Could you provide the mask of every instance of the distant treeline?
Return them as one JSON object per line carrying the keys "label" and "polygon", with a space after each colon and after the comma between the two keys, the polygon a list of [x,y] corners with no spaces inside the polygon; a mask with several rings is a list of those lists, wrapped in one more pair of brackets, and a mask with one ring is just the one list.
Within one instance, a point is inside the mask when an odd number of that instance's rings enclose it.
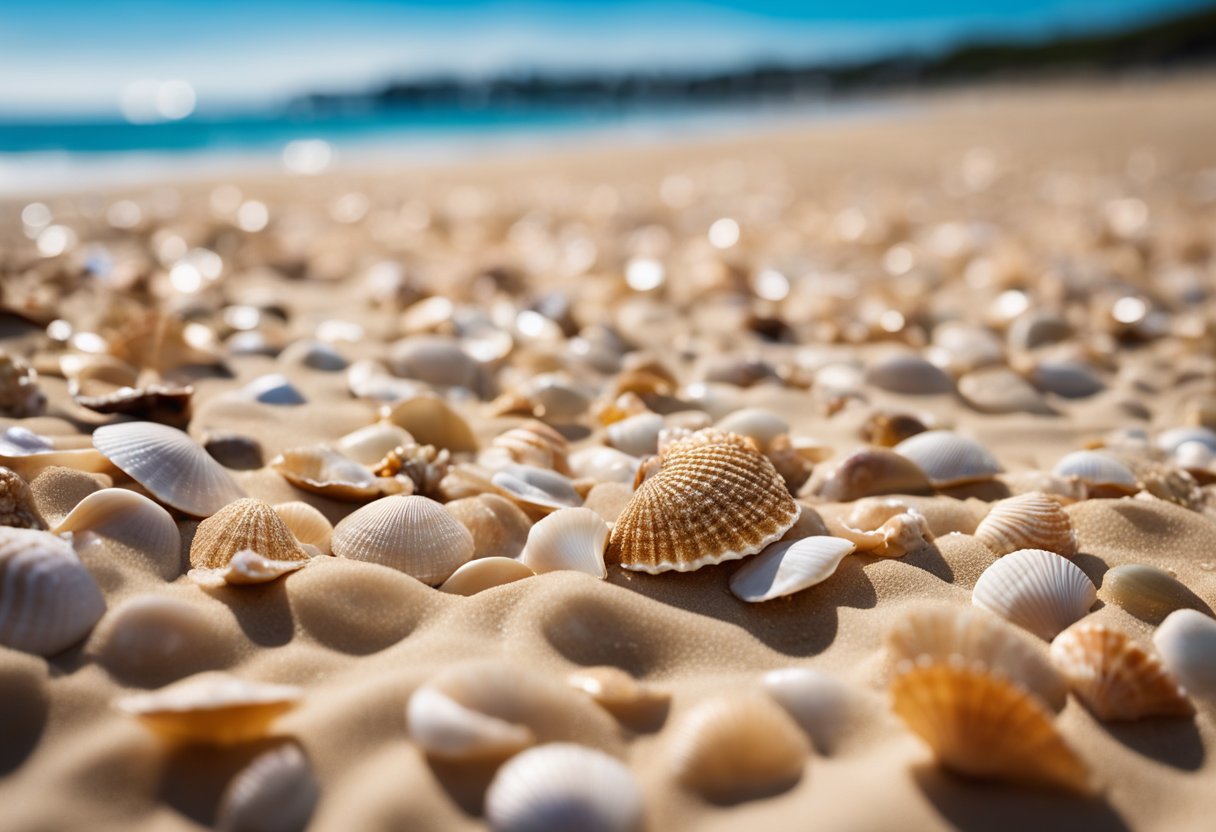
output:
{"label": "distant treeline", "polygon": [[674,102],[706,103],[782,98],[1011,79],[1028,79],[1149,69],[1173,69],[1216,63],[1216,6],[1117,31],[1062,37],[1040,42],[987,41],[967,43],[935,56],[905,55],[861,62],[826,65],[767,65],[711,74],[633,73],[618,75],[527,74],[498,76],[476,81],[456,78],[434,78],[393,82],[376,91],[352,94],[311,94],[292,103],[296,108],[317,112],[395,108],[429,108],[459,106],[496,108],[535,107],[623,107]]}

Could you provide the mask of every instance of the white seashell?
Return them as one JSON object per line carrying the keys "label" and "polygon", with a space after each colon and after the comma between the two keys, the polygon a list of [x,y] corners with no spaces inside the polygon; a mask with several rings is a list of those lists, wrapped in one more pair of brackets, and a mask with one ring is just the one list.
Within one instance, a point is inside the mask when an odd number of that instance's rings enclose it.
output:
{"label": "white seashell", "polygon": [[292,501],[273,505],[274,510],[284,522],[298,541],[304,545],[314,546],[324,554],[329,554],[333,527],[329,520],[316,507],[300,501]]}
{"label": "white seashell", "polygon": [[389,365],[395,375],[420,381],[440,387],[461,387],[476,391],[481,385],[481,365],[464,351],[456,339],[440,336],[409,336],[397,342],[390,348]]}
{"label": "white seashell", "polygon": [[355,397],[390,404],[430,393],[429,385],[392,376],[384,366],[374,361],[364,360],[356,362],[349,367],[346,374],[348,388]]}
{"label": "white seashell", "polygon": [[35,434],[25,427],[13,426],[0,431],[0,464],[11,469],[28,481],[33,480],[45,467],[60,466],[92,473],[104,472],[111,469],[105,457],[94,448],[80,447],[59,447],[64,442]]}
{"label": "white seashell", "polygon": [[1117,458],[1101,451],[1082,450],[1067,454],[1057,462],[1051,473],[1057,476],[1082,482],[1091,487],[1116,488],[1131,493],[1137,489],[1137,478],[1130,468]]}
{"label": "white seashell", "polygon": [[185,433],[166,426],[147,422],[130,422],[99,427],[93,434],[93,443],[106,458],[149,491],[157,500],[192,516],[207,517],[226,505],[245,496],[223,467]]}
{"label": "white seashell", "polygon": [[790,432],[790,426],[785,420],[771,411],[759,408],[747,408],[735,411],[719,421],[715,426],[720,430],[745,436],[751,438],[762,452],[767,451],[773,440]]}
{"label": "white seashell", "polygon": [[895,353],[878,360],[867,367],[864,377],[866,383],[894,393],[906,395],[939,395],[952,393],[954,389],[954,381],[938,367],[918,355],[903,353]]}
{"label": "white seashell", "polygon": [[569,743],[553,743],[526,750],[507,762],[497,773],[486,794],[485,816],[494,832],[539,832],[543,830],[581,830],[585,832],[641,832],[644,819],[644,804],[642,792],[632,773],[623,763],[599,750]]}
{"label": "white seashell", "polygon": [[478,445],[472,429],[466,420],[443,399],[433,394],[426,393],[413,396],[383,409],[382,414],[385,420],[406,430],[418,445],[431,445],[454,454],[477,452]]}
{"label": "white seashell", "polygon": [[947,321],[935,327],[932,333],[932,359],[935,364],[948,372],[959,374],[980,368],[1002,363],[1005,357],[1004,345],[999,337],[989,329],[956,321]]}
{"label": "white seashell", "polygon": [[731,578],[730,587],[733,595],[749,603],[758,603],[793,594],[822,582],[831,576],[845,557],[856,549],[854,543],[841,538],[825,536],[811,536],[795,541],[774,543],[744,564]]}
{"label": "white seashell", "polygon": [[663,417],[659,414],[647,412],[630,416],[608,425],[606,429],[608,443],[613,447],[632,456],[639,457],[658,453],[659,434],[665,425]]}
{"label": "white seashell", "polygon": [[344,370],[348,365],[348,361],[331,345],[320,341],[305,339],[301,339],[290,344],[278,355],[278,362],[286,364],[297,364],[324,371],[333,372]]}
{"label": "white seashell", "polygon": [[166,739],[224,745],[253,739],[264,735],[277,717],[294,707],[304,696],[302,689],[294,686],[252,682],[218,672],[207,672],[192,676],[155,691],[128,696],[114,701],[117,709],[137,718]]}
{"label": "white seashell", "polygon": [[527,506],[546,512],[565,507],[574,507],[582,505],[582,499],[568,478],[551,470],[523,465],[508,465],[491,476],[492,484],[514,500]]}
{"label": "white seashell", "polygon": [[181,537],[177,526],[171,515],[161,506],[140,494],[126,489],[108,488],[87,495],[52,531],[59,533],[75,533],[90,532],[122,546],[132,558],[148,562],[160,576],[170,581],[181,573]]}
{"label": "white seashell", "polygon": [[1055,413],[1042,394],[1019,375],[1006,367],[987,367],[966,373],[959,379],[958,390],[961,397],[974,409],[982,413],[998,414],[1015,413],[1030,413],[1048,415]]}
{"label": "white seashell", "polygon": [[1166,430],[1157,436],[1156,443],[1157,447],[1169,454],[1174,455],[1179,451],[1182,446],[1192,443],[1197,443],[1206,448],[1209,452],[1216,453],[1216,432],[1209,428],[1201,426],[1187,426]]}
{"label": "white seashell", "polygon": [[1177,678],[1190,695],[1211,702],[1216,701],[1216,620],[1198,611],[1189,609],[1179,609],[1168,615],[1158,628],[1153,637],[1153,642],[1166,666]]}
{"label": "white seashell", "polygon": [[334,448],[344,456],[364,466],[373,466],[380,462],[392,451],[413,441],[413,437],[404,429],[392,424],[380,422],[359,429],[338,439],[334,444]]}
{"label": "white seashell", "polygon": [[1086,614],[1097,598],[1096,587],[1074,563],[1055,553],[1034,549],[1023,549],[1005,556],[988,567],[980,576],[973,591],[973,603],[987,609],[1048,641]]}
{"label": "white seashell", "polygon": [[290,381],[284,374],[270,374],[254,379],[238,391],[240,396],[268,405],[298,405],[306,403],[305,397]]}
{"label": "white seashell", "polygon": [[632,484],[635,480],[640,462],[638,458],[625,453],[617,449],[604,446],[592,446],[580,450],[569,455],[568,462],[571,471],[575,477],[591,479],[601,482],[614,482]]}
{"label": "white seashell", "polygon": [[407,722],[411,738],[432,755],[447,759],[472,759],[508,756],[535,743],[535,735],[527,726],[510,722],[466,706],[435,686],[425,684],[411,695],[407,708]]}
{"label": "white seashell", "polygon": [[225,790],[217,812],[216,825],[217,832],[302,832],[308,824],[319,798],[319,788],[307,757],[297,744],[290,742],[259,755],[235,776]]}
{"label": "white seashell", "polygon": [[1185,441],[1178,445],[1172,452],[1173,463],[1178,467],[1188,471],[1205,471],[1211,468],[1216,459],[1216,454],[1203,441]]}
{"label": "white seashell", "polygon": [[442,583],[460,566],[472,558],[474,547],[472,534],[437,502],[421,496],[393,496],[376,500],[344,518],[334,529],[331,544],[334,555],[389,566],[431,585]]}
{"label": "white seashell", "polygon": [[445,581],[438,587],[439,591],[465,596],[470,596],[483,591],[529,577],[533,577],[536,573],[521,561],[506,557],[492,556],[472,560],[462,565]]}
{"label": "white seashell", "polygon": [[529,531],[527,542],[519,559],[538,574],[561,570],[582,571],[601,579],[606,578],[607,572],[604,560],[604,552],[610,530],[606,522],[592,510],[580,507],[560,509],[538,521]]}
{"label": "white seashell", "polygon": [[0,526],[0,644],[35,655],[50,656],[60,652],[84,638],[101,618],[105,610],[105,601],[97,584],[68,543],[48,532]]}
{"label": "white seashell", "polygon": [[974,535],[999,556],[1021,549],[1043,549],[1070,558],[1077,553],[1076,537],[1068,514],[1058,502],[1039,492],[1031,492],[1003,500],[995,504],[977,527]]}
{"label": "white seashell", "polygon": [[1071,399],[1090,397],[1106,389],[1106,385],[1091,367],[1080,361],[1063,359],[1065,360],[1045,360],[1037,362],[1032,368],[1029,374],[1029,381],[1040,390]]}
{"label": "white seashell", "polygon": [[863,692],[852,689],[848,684],[823,672],[803,667],[790,667],[770,671],[763,676],[762,685],[766,693],[790,714],[811,739],[816,749],[824,753],[831,753],[841,740],[845,731],[857,712],[864,710]]}
{"label": "white seashell", "polygon": [[249,549],[244,549],[236,552],[226,566],[215,568],[195,568],[188,571],[188,578],[201,586],[214,588],[229,585],[250,585],[267,583],[306,566],[311,561],[305,560],[288,561],[268,559]]}
{"label": "white seashell", "polygon": [[946,430],[933,430],[915,435],[901,442],[893,448],[895,452],[913,461],[928,477],[934,486],[943,487],[988,480],[1004,470],[990,452],[977,442]]}
{"label": "white seashell", "polygon": [[390,495],[413,493],[415,483],[407,476],[378,476],[368,469],[333,449],[324,445],[286,450],[270,462],[270,467],[296,487],[331,498],[357,502],[363,502]]}

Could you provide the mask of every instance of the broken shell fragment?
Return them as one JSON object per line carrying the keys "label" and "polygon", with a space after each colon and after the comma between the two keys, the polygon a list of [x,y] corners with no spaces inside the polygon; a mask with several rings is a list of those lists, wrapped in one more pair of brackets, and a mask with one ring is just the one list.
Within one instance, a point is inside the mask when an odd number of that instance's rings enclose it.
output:
{"label": "broken shell fragment", "polygon": [[404,476],[381,477],[326,445],[287,450],[271,461],[270,466],[294,486],[321,495],[350,502],[365,502],[396,494],[413,494],[413,481]]}
{"label": "broken shell fragment", "polygon": [[207,672],[190,677],[155,691],[119,698],[114,706],[139,720],[156,733],[171,741],[226,745],[255,739],[265,735],[276,718],[290,710],[303,698],[303,691],[298,687],[247,681],[221,672]]}
{"label": "broken shell fragment", "polygon": [[308,565],[309,560],[297,560],[289,561],[268,559],[249,549],[242,549],[235,553],[225,566],[217,568],[193,568],[188,573],[188,577],[201,586],[214,588],[229,585],[253,585],[267,583]]}

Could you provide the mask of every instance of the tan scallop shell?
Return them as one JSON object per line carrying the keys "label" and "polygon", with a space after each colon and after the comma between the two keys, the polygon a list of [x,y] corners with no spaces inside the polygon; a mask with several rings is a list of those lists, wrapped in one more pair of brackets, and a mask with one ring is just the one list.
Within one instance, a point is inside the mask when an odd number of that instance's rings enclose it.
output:
{"label": "tan scallop shell", "polygon": [[445,504],[445,508],[472,533],[474,541],[474,558],[484,558],[493,556],[515,558],[523,551],[532,522],[518,505],[499,495],[487,493],[455,500]]}
{"label": "tan scallop shell", "polygon": [[1059,502],[1040,492],[1031,492],[997,502],[979,524],[974,535],[999,556],[1021,549],[1042,549],[1070,558],[1077,553],[1076,537],[1069,516]]}
{"label": "tan scallop shell", "polygon": [[726,695],[703,702],[691,710],[670,729],[669,759],[677,780],[686,787],[715,802],[731,803],[778,793],[791,787],[799,780],[810,753],[809,743],[800,727],[786,711],[767,697],[756,695]]}
{"label": "tan scallop shell", "polygon": [[855,450],[830,467],[822,467],[814,471],[807,487],[802,493],[817,497],[830,502],[849,502],[871,496],[894,494],[926,494],[932,492],[932,485],[926,475],[914,462],[888,449],[874,447]]}
{"label": "tan scallop shell", "polygon": [[795,541],[781,541],[771,544],[735,572],[730,581],[731,592],[741,600],[751,603],[758,603],[793,594],[822,582],[831,576],[845,557],[857,548],[853,542],[841,538],[826,536],[808,536]]}
{"label": "tan scallop shell", "polygon": [[29,485],[22,477],[10,469],[0,466],[0,526],[40,529],[44,527],[43,521],[35,505],[34,496]]}
{"label": "tan scallop shell", "polygon": [[177,525],[170,514],[160,505],[138,493],[126,489],[108,488],[93,493],[84,498],[52,529],[57,533],[92,533],[121,545],[135,557],[152,565],[159,576],[169,580],[176,578],[181,572],[181,538]]}
{"label": "tan scallop shell", "polygon": [[1073,690],[1101,720],[1132,720],[1155,716],[1190,716],[1194,709],[1177,682],[1158,659],[1122,632],[1101,624],[1082,622],[1059,634],[1051,644],[1051,660],[1068,681]]}
{"label": "tan scallop shell", "polygon": [[746,438],[709,429],[674,444],[660,457],[660,470],[640,485],[618,518],[609,541],[609,559],[628,569],[657,573],[669,570],[691,571],[705,566],[754,554],[782,536],[797,520],[801,509],[770,462]]}
{"label": "tan scallop shell", "polygon": [[447,450],[453,454],[475,452],[478,446],[472,430],[464,418],[441,398],[432,394],[421,394],[384,409],[383,419],[406,430],[417,443]]}
{"label": "tan scallop shell", "polygon": [[121,711],[137,718],[149,728],[168,740],[225,745],[251,740],[265,735],[276,718],[294,707],[303,698],[303,691],[298,687],[247,681],[221,672],[207,672],[192,676],[155,691],[128,696],[117,700],[114,705]]}
{"label": "tan scallop shell", "polygon": [[1067,627],[1085,615],[1097,598],[1096,589],[1087,576],[1072,562],[1052,552],[1034,549],[1023,549],[1007,555],[989,566],[977,581],[972,594],[973,604],[987,609],[1046,640],[1050,640]]}
{"label": "tan scallop shell", "polygon": [[223,467],[186,434],[168,426],[147,422],[128,422],[99,427],[93,434],[93,443],[106,458],[149,491],[157,500],[192,516],[208,517],[227,505],[245,496]]}
{"label": "tan scallop shell", "polygon": [[365,502],[391,495],[413,493],[414,483],[406,476],[379,477],[368,469],[327,446],[314,446],[287,450],[270,462],[270,466],[294,486],[321,495],[352,502]]}
{"label": "tan scallop shell", "polygon": [[300,832],[306,828],[319,798],[319,787],[307,757],[297,743],[289,742],[261,754],[235,776],[225,789],[216,817],[216,832]]}
{"label": "tan scallop shell", "polygon": [[975,441],[946,430],[933,430],[917,434],[899,443],[892,450],[914,462],[923,471],[934,486],[938,488],[988,480],[1004,470],[988,450]]}
{"label": "tan scallop shell", "polygon": [[1151,623],[1158,623],[1175,610],[1185,608],[1202,609],[1204,602],[1168,572],[1153,566],[1141,564],[1122,564],[1107,571],[1103,576],[1099,596],[1103,601],[1118,605],[1134,616]]}
{"label": "tan scallop shell", "polygon": [[268,583],[308,565],[309,560],[275,560],[267,559],[251,549],[243,549],[236,552],[226,565],[218,568],[197,568],[189,570],[188,578],[201,586],[209,587],[253,585]]}
{"label": "tan scallop shell", "polygon": [[96,475],[61,466],[51,466],[43,470],[29,483],[32,498],[38,513],[48,526],[52,528],[60,523],[81,500],[105,487]]}
{"label": "tan scallop shell", "polygon": [[499,435],[492,441],[492,447],[506,454],[511,461],[520,464],[552,469],[564,473],[569,471],[567,460],[568,442],[562,434],[542,422],[530,420]]}
{"label": "tan scallop shell", "polygon": [[572,570],[581,571],[601,579],[607,575],[604,559],[604,550],[609,534],[609,526],[599,515],[587,508],[562,508],[537,522],[531,529],[520,560],[538,574],[558,570]]}
{"label": "tan scallop shell", "polygon": [[512,558],[491,556],[471,560],[457,568],[448,579],[438,587],[439,591],[465,596],[470,596],[483,591],[534,576],[535,572],[528,566],[520,561]]}
{"label": "tan scallop shell", "polygon": [[1092,791],[1087,766],[1066,743],[1054,725],[1051,712],[1034,697],[1014,683],[988,672],[981,663],[968,666],[962,662],[924,660],[902,664],[890,687],[894,712],[931,747],[941,766],[963,776],[1046,786],[1084,793]]}
{"label": "tan scallop shell", "polygon": [[287,525],[270,505],[252,498],[245,498],[230,504],[198,525],[190,548],[190,564],[197,569],[222,569],[228,565],[238,551],[249,550],[269,560],[280,561],[306,561],[309,557],[300,547]]}
{"label": "tan scallop shell", "polygon": [[390,566],[432,586],[442,583],[460,566],[472,558],[474,550],[472,534],[439,504],[422,496],[392,496],[375,501],[347,516],[335,527],[331,542],[333,553],[337,556]]}
{"label": "tan scallop shell", "polygon": [[612,666],[594,666],[579,669],[567,675],[566,680],[571,687],[584,693],[610,713],[626,715],[664,706],[671,700],[671,694],[665,690],[641,682],[620,668]]}
{"label": "tan scallop shell", "polygon": [[331,539],[334,525],[315,507],[302,501],[290,501],[273,505],[274,510],[284,522],[299,543],[314,546],[324,554],[329,554],[331,550]]}

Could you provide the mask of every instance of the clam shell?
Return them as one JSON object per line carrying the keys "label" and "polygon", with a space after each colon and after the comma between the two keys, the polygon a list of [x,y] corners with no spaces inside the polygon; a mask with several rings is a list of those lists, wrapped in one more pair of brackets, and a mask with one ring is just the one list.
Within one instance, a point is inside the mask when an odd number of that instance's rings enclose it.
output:
{"label": "clam shell", "polygon": [[584,693],[610,713],[624,715],[667,705],[672,697],[668,692],[641,682],[622,669],[612,666],[583,667],[567,675],[566,680],[571,687]]}
{"label": "clam shell", "polygon": [[554,743],[526,750],[507,762],[497,773],[486,794],[485,814],[493,832],[537,832],[541,830],[584,830],[588,832],[641,832],[644,819],[644,804],[642,792],[632,773],[624,764],[601,751],[574,744]]}
{"label": "clam shell", "polygon": [[[29,484],[32,499],[37,513],[48,526],[52,528],[60,523],[80,501],[104,487],[98,476],[62,466],[52,466],[43,470]],[[108,476],[102,479],[109,480]]]}
{"label": "clam shell", "polygon": [[890,494],[923,494],[932,492],[932,484],[917,464],[893,451],[882,448],[864,448],[854,451],[834,465],[814,471],[806,491],[828,502],[849,502],[871,496]]}
{"label": "clam shell", "polygon": [[303,691],[298,687],[247,681],[221,672],[207,672],[190,677],[155,691],[120,698],[113,704],[121,711],[135,717],[156,733],[169,740],[224,745],[255,739],[266,734],[277,717],[293,708],[303,698]]}
{"label": "clam shell", "polygon": [[624,568],[657,573],[669,570],[688,571],[753,554],[779,538],[795,523],[801,511],[770,462],[744,437],[705,430],[670,446],[660,459],[660,470],[640,485],[616,521],[609,542],[609,561],[619,562]]}
{"label": "clam shell", "polygon": [[1123,564],[1108,570],[1103,576],[1099,596],[1103,601],[1118,605],[1134,616],[1150,623],[1158,623],[1175,610],[1185,608],[1203,610],[1206,604],[1167,571],[1149,565],[1137,564]]}
{"label": "clam shell", "polygon": [[43,528],[43,522],[35,505],[33,494],[29,485],[16,472],[0,466],[0,526],[39,529]]}
{"label": "clam shell", "polygon": [[1050,415],[1056,412],[1035,388],[1015,372],[1005,367],[988,367],[968,372],[959,379],[958,390],[961,397],[977,412],[993,414],[1024,413]]}
{"label": "clam shell", "polygon": [[461,387],[476,391],[481,387],[481,365],[464,351],[456,339],[439,336],[421,335],[402,339],[391,346],[387,363],[395,375],[424,382],[439,387]]}
{"label": "clam shell", "polygon": [[67,447],[69,443],[61,439],[56,440],[36,434],[24,427],[12,426],[0,431],[0,464],[14,471],[28,481],[34,480],[42,470],[52,466],[60,466],[86,472],[103,472],[111,470],[110,463],[102,453],[93,448]]}
{"label": "clam shell", "polygon": [[1154,634],[1153,642],[1164,663],[1191,695],[1209,702],[1216,701],[1216,620],[1195,610],[1180,609],[1167,616]]}
{"label": "clam shell", "polygon": [[188,577],[197,584],[207,587],[219,587],[227,585],[254,585],[268,583],[309,564],[309,560],[275,560],[267,559],[251,549],[241,549],[235,553],[225,566],[217,568],[196,568],[189,570]]}
{"label": "clam shell", "polygon": [[1042,549],[1070,558],[1077,553],[1076,537],[1069,516],[1059,502],[1039,492],[1031,492],[1003,500],[995,504],[977,527],[974,535],[999,556],[1021,549]]}
{"label": "clam shell", "polygon": [[894,447],[894,452],[911,460],[922,470],[935,487],[945,487],[988,480],[1004,470],[990,452],[977,442],[949,431],[935,430],[918,434],[905,440]]}
{"label": "clam shell", "polygon": [[260,500],[245,498],[228,505],[198,525],[190,549],[190,564],[196,569],[222,569],[228,566],[239,550],[250,550],[266,559],[274,561],[307,561],[308,555],[302,550],[286,524],[271,506]]}
{"label": "clam shell", "polygon": [[351,460],[364,466],[372,466],[380,462],[392,451],[413,441],[413,437],[409,433],[399,426],[383,422],[379,422],[364,427],[342,437],[334,443],[334,449]]}
{"label": "clam shell", "polygon": [[160,576],[170,581],[181,573],[181,538],[177,525],[170,514],[161,506],[140,494],[125,489],[107,488],[93,493],[84,498],[52,529],[57,533],[75,533],[90,532],[117,543],[132,554],[132,558],[148,562]]}
{"label": "clam shell", "polygon": [[624,418],[607,426],[606,433],[608,444],[625,453],[638,457],[656,453],[658,449],[659,434],[665,425],[663,417],[655,413],[646,412]]}
{"label": "clam shell", "polygon": [[320,790],[308,759],[297,744],[290,742],[259,755],[235,776],[226,788],[220,802],[216,819],[216,832],[302,832],[308,824],[320,796]]}
{"label": "clam shell", "polygon": [[1068,479],[1080,481],[1091,487],[1113,488],[1126,493],[1133,493],[1138,487],[1136,476],[1128,466],[1112,455],[1100,451],[1082,450],[1067,454],[1057,462],[1052,471],[1054,475]]}
{"label": "clam shell", "polygon": [[604,552],[609,534],[609,526],[599,515],[588,508],[562,508],[537,522],[531,529],[520,560],[537,574],[561,570],[581,571],[601,579],[607,576],[604,558]]}
{"label": "clam shell", "polygon": [[546,513],[560,508],[581,506],[582,499],[568,478],[554,471],[527,465],[511,464],[491,476],[491,484],[514,501],[541,513]]}
{"label": "clam shell", "polygon": [[474,540],[474,558],[497,557],[516,558],[524,549],[532,522],[519,506],[502,496],[488,493],[454,500],[445,504],[445,508],[470,531]]}
{"label": "clam shell", "polygon": [[1070,399],[1087,398],[1105,390],[1106,385],[1093,369],[1082,361],[1065,360],[1043,360],[1036,363],[1028,374],[1029,381],[1040,390]]}
{"label": "clam shell", "polygon": [[347,516],[334,529],[331,544],[334,555],[392,567],[430,585],[437,585],[449,578],[458,567],[471,559],[474,551],[473,538],[469,531],[437,502],[421,496],[392,496],[375,501]]}
{"label": "clam shell", "polygon": [[329,520],[315,506],[299,501],[282,502],[272,507],[286,525],[298,542],[316,547],[325,554],[329,554],[333,527]]}
{"label": "clam shell", "polygon": [[223,467],[185,433],[166,426],[148,422],[130,422],[99,427],[93,434],[93,444],[106,458],[149,491],[157,500],[192,516],[208,517],[227,505],[245,496]]}
{"label": "clam shell", "polygon": [[305,366],[313,369],[331,372],[336,372],[346,369],[349,363],[333,346],[317,340],[301,339],[291,343],[279,354],[278,361],[284,364]]}
{"label": "clam shell", "polygon": [[779,437],[789,434],[790,426],[785,420],[771,411],[759,408],[745,408],[734,412],[718,421],[715,427],[722,432],[733,433],[750,438],[762,452],[767,451],[772,442]]}
{"label": "clam shell", "polygon": [[731,592],[741,600],[751,603],[758,603],[793,594],[822,582],[831,576],[845,557],[856,549],[855,545],[848,540],[827,536],[811,536],[794,541],[773,543],[755,557],[747,561],[732,577],[730,583]]}
{"label": "clam shell", "polygon": [[938,367],[921,357],[913,354],[897,353],[882,358],[872,363],[866,368],[864,378],[866,383],[890,392],[906,395],[939,395],[952,393],[954,389],[954,381]]}
{"label": "clam shell", "polygon": [[412,494],[414,487],[413,481],[405,476],[379,477],[363,466],[326,446],[288,449],[271,461],[270,466],[294,486],[321,495],[352,502],[364,502],[395,494]]}
{"label": "clam shell", "polygon": [[421,394],[400,402],[386,409],[383,415],[386,420],[406,430],[418,444],[430,445],[447,450],[453,454],[475,452],[478,446],[472,430],[464,418],[442,399],[432,394]]}
{"label": "clam shell", "polygon": [[669,759],[676,778],[684,786],[715,802],[731,803],[779,793],[791,787],[800,779],[810,752],[808,740],[798,725],[786,711],[767,697],[755,695],[728,695],[704,701],[691,710],[670,729]]}
{"label": "clam shell", "polygon": [[1050,645],[1052,661],[1076,693],[1101,720],[1133,720],[1154,716],[1190,716],[1194,709],[1177,682],[1159,660],[1125,634],[1102,624],[1082,622],[1059,634]]}
{"label": "clam shell", "polygon": [[569,468],[575,477],[592,479],[598,482],[612,482],[630,484],[634,482],[639,465],[639,459],[617,449],[603,446],[594,446],[581,449],[568,456]]}
{"label": "clam shell", "polygon": [[1096,600],[1096,589],[1087,576],[1072,562],[1052,552],[1034,549],[1024,549],[1012,553],[993,563],[982,573],[973,590],[972,599],[974,604],[989,610],[1045,640],[1050,640],[1067,627],[1085,615]]}
{"label": "clam shell", "polygon": [[981,663],[968,666],[962,662],[934,662],[927,660],[902,664],[890,687],[894,712],[931,747],[941,766],[963,776],[1058,788],[1084,793],[1092,791],[1087,767],[1056,730],[1051,713],[1036,698],[1012,682],[988,672]]}
{"label": "clam shell", "polygon": [[13,649],[44,656],[54,655],[83,639],[105,612],[105,601],[97,584],[68,543],[50,533],[36,530],[0,527],[0,643]]}
{"label": "clam shell", "polygon": [[457,568],[453,574],[438,587],[439,591],[465,596],[470,596],[489,589],[533,576],[535,572],[527,565],[513,558],[492,556],[474,559]]}
{"label": "clam shell", "polygon": [[237,392],[239,396],[264,404],[280,406],[305,404],[307,400],[285,375],[276,373],[258,377],[248,383]]}

